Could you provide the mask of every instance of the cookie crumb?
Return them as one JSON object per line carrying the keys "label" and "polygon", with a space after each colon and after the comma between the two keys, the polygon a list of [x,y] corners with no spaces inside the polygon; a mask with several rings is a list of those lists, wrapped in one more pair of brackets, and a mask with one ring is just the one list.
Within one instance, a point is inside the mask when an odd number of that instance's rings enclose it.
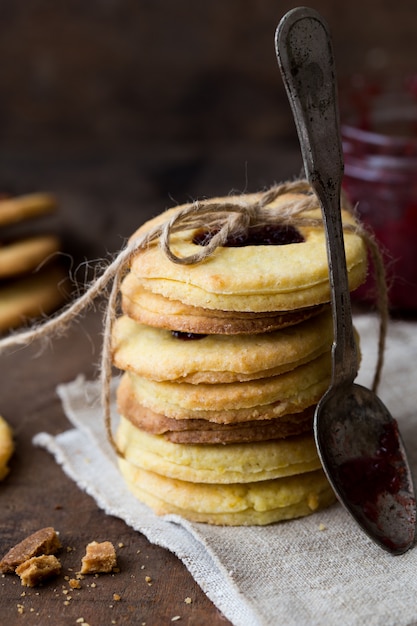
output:
{"label": "cookie crumb", "polygon": [[327,529],[327,527],[322,523],[321,522],[318,526],[318,529],[321,531],[323,531]]}
{"label": "cookie crumb", "polygon": [[187,597],[184,599],[184,603],[187,604],[191,604],[192,602],[192,601],[191,597]]}
{"label": "cookie crumb", "polygon": [[75,579],[69,579],[69,585],[71,588],[72,589],[81,589],[81,584],[79,580]]}
{"label": "cookie crumb", "polygon": [[19,565],[32,558],[42,555],[52,555],[57,553],[62,547],[57,533],[53,527],[47,527],[37,531],[30,535],[10,549],[0,562],[0,572],[5,573],[13,573]]}
{"label": "cookie crumb", "polygon": [[82,559],[82,563],[81,574],[111,573],[117,565],[116,554],[113,544],[109,541],[99,543],[94,541],[87,545],[85,555]]}
{"label": "cookie crumb", "polygon": [[118,602],[119,601],[121,600],[121,596],[119,594],[115,593],[113,595],[113,600]]}
{"label": "cookie crumb", "polygon": [[53,555],[45,555],[33,557],[20,564],[16,569],[16,574],[20,577],[22,586],[34,587],[48,579],[59,574],[61,570],[61,565],[58,559]]}

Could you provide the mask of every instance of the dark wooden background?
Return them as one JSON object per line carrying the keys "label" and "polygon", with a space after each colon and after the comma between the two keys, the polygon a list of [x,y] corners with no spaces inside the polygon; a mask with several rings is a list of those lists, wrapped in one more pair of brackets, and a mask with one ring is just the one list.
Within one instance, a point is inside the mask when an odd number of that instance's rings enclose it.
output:
{"label": "dark wooden background", "polygon": [[[15,193],[44,190],[57,193],[59,214],[44,221],[45,227],[60,231],[76,279],[82,284],[96,260],[113,256],[133,230],[147,218],[178,202],[236,191],[254,191],[301,173],[301,160],[294,127],[275,58],[274,32],[280,18],[295,3],[277,0],[174,0],[5,0],[0,3],[0,186]],[[86,542],[96,538],[123,542],[121,578],[101,578],[95,593],[74,593],[74,602],[64,608],[60,581],[57,592],[52,582],[39,596],[32,591],[23,602],[19,583],[9,578],[1,579],[0,621],[7,617],[7,624],[73,624],[82,614],[92,626],[104,626],[113,616],[117,624],[145,622],[150,626],[170,623],[171,617],[180,614],[182,623],[198,626],[226,623],[172,554],[151,545],[117,519],[106,518],[87,495],[81,493],[43,450],[33,449],[30,438],[41,429],[56,433],[68,427],[54,390],[57,383],[73,379],[79,371],[93,377],[99,357],[100,324],[99,309],[70,329],[69,335],[43,354],[36,347],[0,357],[0,410],[17,432],[17,451],[9,478],[0,487],[0,547],[3,552],[27,533],[53,523],[62,531],[66,545],[75,545],[77,563]],[[317,0],[309,4],[321,12],[331,26],[340,81],[346,81],[353,73],[367,71],[403,74],[417,71],[417,24],[415,0],[379,0],[359,1]],[[139,567],[143,561],[156,584],[146,588]],[[109,613],[107,607],[115,590],[125,598]],[[25,603],[25,615],[18,614],[17,604]],[[191,608],[184,605],[184,597],[193,596]],[[71,553],[64,558],[68,567],[72,562]]]}
{"label": "dark wooden background", "polygon": [[[21,191],[43,188],[58,192],[62,208],[61,225],[68,239],[75,239],[88,259],[117,250],[127,235],[145,218],[176,202],[232,191],[255,190],[299,173],[301,165],[294,127],[276,61],[273,44],[275,28],[283,14],[297,4],[288,0],[235,0],[206,2],[191,0],[61,0],[7,0],[0,3],[0,184]],[[309,5],[323,13],[332,31],[340,83],[357,72],[385,72],[402,74],[416,71],[417,47],[417,24],[415,0],[376,0],[362,1],[314,0]]]}

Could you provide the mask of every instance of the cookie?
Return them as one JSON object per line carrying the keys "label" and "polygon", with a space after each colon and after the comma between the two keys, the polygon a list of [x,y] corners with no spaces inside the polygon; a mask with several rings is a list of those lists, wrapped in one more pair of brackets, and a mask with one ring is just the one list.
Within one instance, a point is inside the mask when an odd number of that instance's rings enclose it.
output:
{"label": "cookie", "polygon": [[193,443],[200,444],[223,443],[238,443],[283,438],[308,432],[312,432],[312,423],[315,406],[310,407],[302,412],[269,419],[225,424],[220,424],[203,419],[173,419],[154,412],[138,404],[131,389],[129,378],[126,376],[121,379],[118,395],[118,407],[119,413],[131,421],[133,425],[147,432],[161,436],[174,443]]}
{"label": "cookie", "polygon": [[305,516],[328,506],[335,501],[335,496],[322,470],[318,470],[302,474],[252,483],[224,484],[209,484],[193,483],[165,477],[137,467],[120,457],[119,467],[128,487],[137,499],[147,504],[157,515],[176,514],[194,522],[233,526],[264,525]]}
{"label": "cookie", "polygon": [[20,274],[29,272],[37,268],[43,262],[59,250],[60,244],[58,237],[51,235],[38,235],[40,236],[30,237],[6,244],[0,245],[0,279],[9,278]]}
{"label": "cookie", "polygon": [[0,480],[4,479],[7,475],[9,471],[8,463],[14,451],[13,433],[11,428],[5,419],[0,415]]}
{"label": "cookie", "polygon": [[121,284],[122,311],[131,318],[141,323],[156,327],[189,333],[206,334],[250,334],[268,332],[299,323],[323,311],[325,304],[292,311],[254,313],[245,311],[240,312],[215,310],[188,305],[178,300],[169,299],[159,294],[144,289],[140,280],[130,271]]}
{"label": "cookie", "polygon": [[0,284],[0,332],[14,328],[26,320],[31,319],[50,313],[60,306],[65,301],[65,292],[62,286],[67,277],[64,271],[58,266],[51,266],[32,274],[26,275],[17,279],[12,282],[8,281]]}
{"label": "cookie", "polygon": [[113,331],[113,362],[119,369],[132,371],[140,376],[156,381],[172,381],[194,383],[230,383],[274,376],[284,373],[316,358],[331,348],[333,337],[333,323],[330,310],[322,314],[295,326],[268,333],[241,335],[199,335],[190,337],[135,322],[125,315],[116,320]]}
{"label": "cookie", "polygon": [[[270,311],[287,311],[315,306],[330,301],[330,291],[324,225],[298,226],[299,242],[286,245],[246,245],[238,247],[218,247],[211,256],[200,263],[191,265],[172,263],[158,244],[152,244],[136,253],[131,263],[131,270],[145,290],[197,307],[218,310],[259,312]],[[352,291],[365,280],[367,268],[367,255],[364,241],[356,232],[347,231],[344,236],[349,285]],[[200,230],[192,229],[171,234],[171,249],[177,256],[184,257],[198,253],[202,246],[194,241]],[[185,206],[170,210],[143,225],[132,237],[142,235],[165,221]],[[287,194],[276,199],[268,208],[285,211],[287,203],[304,197],[299,195]],[[259,194],[227,198],[228,202],[251,203],[260,198]],[[342,211],[343,224],[355,225],[354,217],[346,211]],[[321,209],[305,212],[304,217],[321,220]],[[215,199],[215,203],[227,199]]]}
{"label": "cookie", "polygon": [[189,444],[177,444],[167,441],[163,437],[145,432],[132,425],[130,421],[122,417],[117,432],[117,444],[124,458],[135,466],[169,477],[199,483],[240,483],[253,482],[312,471],[321,467],[312,434],[270,441],[224,445],[220,444],[207,445]]}
{"label": "cookie", "polygon": [[44,193],[34,193],[30,194],[7,198],[0,200],[0,226],[4,226],[22,221],[30,218],[39,216],[50,213],[56,210],[57,206],[56,198],[52,194]]}
{"label": "cookie", "polygon": [[[130,390],[136,403],[158,413],[176,419],[205,419],[219,423],[229,423],[270,418],[300,412],[318,402],[329,385],[331,370],[330,354],[326,353],[304,365],[300,366],[289,372],[274,377],[234,383],[206,384],[195,385],[190,383],[160,382],[150,381],[131,372],[123,374],[130,378]],[[119,386],[118,391],[119,401],[124,402],[122,397],[126,392],[126,387]]]}

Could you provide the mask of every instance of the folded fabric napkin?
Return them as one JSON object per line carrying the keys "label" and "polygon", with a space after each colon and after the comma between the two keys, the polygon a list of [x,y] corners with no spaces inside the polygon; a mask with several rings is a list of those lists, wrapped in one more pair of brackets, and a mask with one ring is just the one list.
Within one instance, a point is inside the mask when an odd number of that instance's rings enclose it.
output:
{"label": "folded fabric napkin", "polygon": [[[55,437],[43,432],[35,436],[34,443],[49,450],[70,477],[93,498],[106,513],[122,518],[127,524],[144,534],[150,541],[175,553],[183,562],[206,594],[235,626],[316,626],[353,625],[410,626],[417,623],[417,548],[395,557],[380,549],[359,528],[339,504],[306,518],[264,527],[230,528],[191,523],[177,516],[158,517],[130,494],[118,472],[115,455],[106,438],[99,401],[99,384],[79,376],[74,382],[58,387],[57,391],[73,428]],[[414,364],[417,357],[417,323],[400,321],[389,324],[386,359],[379,395],[398,421],[413,469],[417,469],[417,390]],[[358,382],[370,387],[376,358],[378,319],[370,315],[355,316],[355,325],[361,336],[362,363]],[[118,417],[113,406],[115,424]]]}

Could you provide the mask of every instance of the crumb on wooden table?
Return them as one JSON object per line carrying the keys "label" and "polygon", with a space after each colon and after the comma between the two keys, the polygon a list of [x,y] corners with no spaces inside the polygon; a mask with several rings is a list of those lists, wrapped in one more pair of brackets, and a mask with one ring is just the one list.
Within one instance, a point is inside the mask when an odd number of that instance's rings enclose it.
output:
{"label": "crumb on wooden table", "polygon": [[50,527],[46,527],[35,532],[10,549],[0,562],[0,573],[13,573],[19,565],[34,557],[42,555],[51,555],[56,553],[61,549],[61,544],[58,536],[54,528]]}
{"label": "crumb on wooden table", "polygon": [[117,565],[116,553],[113,544],[109,541],[99,543],[94,541],[87,545],[85,555],[82,559],[82,563],[81,574],[110,573]]}
{"label": "crumb on wooden table", "polygon": [[22,585],[29,587],[34,587],[48,579],[59,574],[61,570],[61,565],[58,559],[53,555],[45,555],[36,556],[29,559],[20,564],[16,569],[16,574],[20,577]]}

